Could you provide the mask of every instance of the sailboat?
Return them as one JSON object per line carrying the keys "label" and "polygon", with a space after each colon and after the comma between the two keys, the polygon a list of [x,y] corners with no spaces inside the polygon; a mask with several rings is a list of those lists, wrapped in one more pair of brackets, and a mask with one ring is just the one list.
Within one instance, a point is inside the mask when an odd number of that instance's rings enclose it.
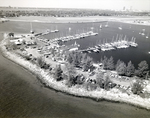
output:
{"label": "sailboat", "polygon": [[139,46],[137,45],[139,44],[135,43],[136,38],[132,37],[132,38],[130,42],[130,46],[135,47]]}
{"label": "sailboat", "polygon": [[32,26],[32,23],[30,21],[30,29],[31,27],[30,31],[33,35],[34,33]]}
{"label": "sailboat", "polygon": [[55,31],[53,28],[53,26],[50,31],[52,33],[56,32]]}
{"label": "sailboat", "polygon": [[71,28],[69,26],[69,31],[71,31]]}
{"label": "sailboat", "polygon": [[118,28],[120,30],[122,30],[121,24]]}
{"label": "sailboat", "polygon": [[106,27],[108,27],[108,21],[105,26]]}
{"label": "sailboat", "polygon": [[149,32],[146,37],[147,38],[149,38]]}
{"label": "sailboat", "polygon": [[57,30],[57,25],[55,31],[55,32],[59,32],[58,28]]}
{"label": "sailboat", "polygon": [[144,36],[145,34],[146,33],[142,33],[140,34]]}
{"label": "sailboat", "polygon": [[100,25],[100,29],[102,29],[102,25]]}
{"label": "sailboat", "polygon": [[142,31],[141,35],[145,36],[143,35],[145,35],[144,31],[145,33],[145,29],[142,29]]}
{"label": "sailboat", "polygon": [[75,43],[71,45],[69,51],[77,51],[78,49],[79,46],[80,48],[80,45],[76,43],[76,40]]}
{"label": "sailboat", "polygon": [[94,28],[95,27],[91,27],[91,31],[93,32]]}

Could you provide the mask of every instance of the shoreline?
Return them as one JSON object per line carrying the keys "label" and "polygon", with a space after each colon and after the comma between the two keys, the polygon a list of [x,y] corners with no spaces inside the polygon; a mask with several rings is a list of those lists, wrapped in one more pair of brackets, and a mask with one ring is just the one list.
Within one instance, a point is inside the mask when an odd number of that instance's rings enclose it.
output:
{"label": "shoreline", "polygon": [[143,23],[135,23],[132,21],[137,20],[148,20],[150,21],[150,18],[150,17],[138,17],[134,16],[126,17],[120,17],[122,16],[118,17],[112,16],[113,17],[107,16],[95,16],[91,17],[93,16],[85,17],[49,17],[33,16],[24,16],[22,17],[18,17],[16,18],[12,17],[7,19],[13,22],[30,22],[45,23],[95,23],[110,22],[108,21],[114,22],[112,21],[118,22],[131,24],[138,25],[150,26],[150,22],[145,24]]}
{"label": "shoreline", "polygon": [[[98,100],[102,100],[116,102],[130,104],[137,107],[143,108],[149,110],[150,110],[150,99],[144,99],[136,95],[132,95],[130,96],[125,93],[123,93],[117,90],[114,90],[116,91],[114,94],[114,91],[96,90],[97,91],[88,91],[84,89],[80,88],[80,86],[74,86],[70,88],[67,87],[64,83],[64,81],[60,82],[56,82],[54,78],[45,71],[40,68],[36,65],[35,65],[21,57],[16,54],[11,53],[6,50],[3,43],[3,41],[2,39],[1,46],[1,50],[5,57],[16,63],[24,68],[33,74],[37,77],[38,76],[40,80],[44,85],[44,87],[52,89],[56,91],[60,92],[74,96],[82,97],[87,98],[93,99],[97,101]],[[138,99],[135,98],[137,97]]]}
{"label": "shoreline", "polygon": [[144,107],[143,107],[133,104],[122,101],[116,101],[104,98],[94,98],[85,96],[81,96],[72,94],[59,90],[57,90],[49,86],[47,86],[44,82],[43,83],[41,79],[36,76],[36,77],[39,81],[45,88],[50,89],[56,92],[60,92],[66,95],[67,95],[80,98],[90,99],[96,102],[100,102],[104,101],[112,103],[125,104],[132,106],[133,106],[140,109],[144,109],[148,111],[150,111],[149,107],[148,109]]}

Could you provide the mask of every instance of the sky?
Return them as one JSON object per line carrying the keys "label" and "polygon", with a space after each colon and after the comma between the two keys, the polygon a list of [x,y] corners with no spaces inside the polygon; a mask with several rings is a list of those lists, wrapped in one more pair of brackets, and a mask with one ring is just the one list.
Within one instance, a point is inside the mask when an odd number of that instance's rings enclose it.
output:
{"label": "sky", "polygon": [[54,8],[82,8],[99,9],[106,9],[121,10],[124,6],[127,9],[131,9],[131,8],[135,10],[150,10],[150,0],[0,0],[0,6],[4,6],[19,7],[31,7]]}

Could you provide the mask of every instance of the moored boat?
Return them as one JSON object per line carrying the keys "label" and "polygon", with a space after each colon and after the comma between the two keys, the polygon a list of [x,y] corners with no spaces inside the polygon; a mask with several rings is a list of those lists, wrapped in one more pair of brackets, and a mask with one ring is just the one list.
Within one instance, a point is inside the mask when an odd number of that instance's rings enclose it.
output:
{"label": "moored boat", "polygon": [[146,37],[147,38],[149,38],[149,32]]}

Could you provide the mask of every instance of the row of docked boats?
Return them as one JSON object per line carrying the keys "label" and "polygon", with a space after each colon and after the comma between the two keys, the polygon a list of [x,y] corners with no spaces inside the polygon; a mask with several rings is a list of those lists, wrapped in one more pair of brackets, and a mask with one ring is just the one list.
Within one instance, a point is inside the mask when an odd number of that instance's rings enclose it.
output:
{"label": "row of docked boats", "polygon": [[63,42],[67,42],[67,41],[80,39],[85,38],[91,36],[95,36],[99,34],[92,31],[88,31],[88,32],[76,34],[74,35],[70,35],[62,37],[51,39],[51,42],[59,41]]}
{"label": "row of docked boats", "polygon": [[126,36],[125,35],[124,39],[118,40],[108,43],[107,42],[102,44],[95,45],[94,47],[90,47],[84,50],[80,50],[81,52],[85,52],[89,53],[93,52],[97,52],[97,53],[101,51],[108,51],[113,50],[127,48],[132,47],[136,47],[139,45],[135,42],[135,38],[133,36],[131,40],[131,41],[126,40]]}

